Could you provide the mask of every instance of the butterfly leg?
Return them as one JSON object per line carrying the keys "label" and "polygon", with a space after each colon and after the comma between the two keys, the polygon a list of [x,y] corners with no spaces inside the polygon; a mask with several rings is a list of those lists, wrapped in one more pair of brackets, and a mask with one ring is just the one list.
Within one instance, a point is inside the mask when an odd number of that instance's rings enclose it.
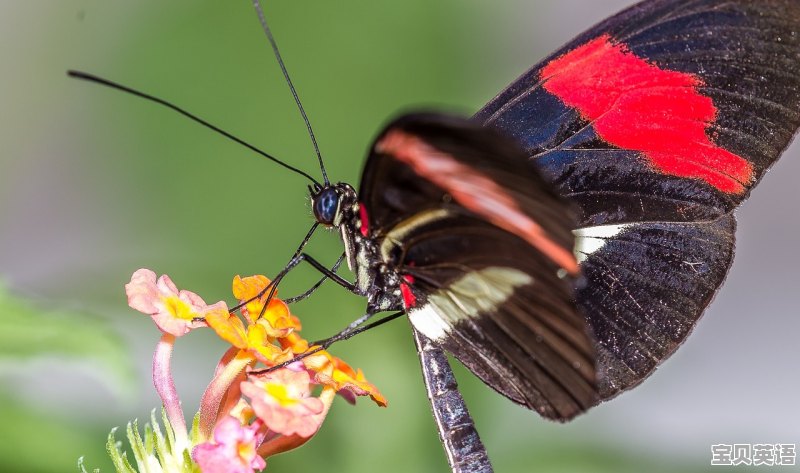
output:
{"label": "butterfly leg", "polygon": [[[270,283],[270,284],[251,299],[240,304],[240,306],[258,298],[262,297],[265,293],[269,293],[263,306],[259,318],[263,315],[276,292],[279,284],[282,280],[291,270],[304,261],[308,263],[324,275],[323,279],[330,279],[348,290],[358,295],[363,295],[356,285],[348,281],[335,273],[339,263],[335,264],[333,271],[306,253],[301,253],[295,255]],[[312,288],[309,293],[313,291],[316,288]]]}
{"label": "butterfly leg", "polygon": [[359,290],[357,286],[338,275],[333,271],[306,253],[301,253],[290,261],[289,263],[282,273],[284,273],[296,266],[301,262],[305,261],[321,273],[324,277],[333,281],[351,292],[361,296],[365,295]]}
{"label": "butterfly leg", "polygon": [[328,348],[335,342],[346,340],[358,334],[384,324],[405,315],[405,311],[399,311],[386,316],[376,321],[366,325],[358,326],[376,314],[369,312],[352,323],[346,328],[333,336],[319,341],[312,342],[310,345],[316,347],[300,354],[291,359],[279,364],[260,370],[251,371],[251,373],[257,375],[271,372],[287,366]]}
{"label": "butterfly leg", "polygon": [[[282,299],[289,304],[303,300],[308,297],[320,287],[328,278],[325,274],[312,286],[300,295]],[[331,272],[336,273],[338,269],[344,260],[345,254],[343,253],[336,262],[330,270]]]}
{"label": "butterfly leg", "polygon": [[367,313],[360,317],[350,324],[343,330],[331,337],[321,340],[313,342],[312,345],[318,345],[326,349],[335,342],[346,340],[358,334],[384,324],[406,314],[405,311],[398,311],[369,324],[362,325],[368,320],[376,314],[374,313]]}

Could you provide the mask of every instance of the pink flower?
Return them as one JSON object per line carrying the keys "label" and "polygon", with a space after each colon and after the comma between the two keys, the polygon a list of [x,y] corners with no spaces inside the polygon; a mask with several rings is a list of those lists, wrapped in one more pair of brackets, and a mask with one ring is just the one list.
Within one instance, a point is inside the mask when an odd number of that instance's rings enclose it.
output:
{"label": "pink flower", "polygon": [[321,400],[310,396],[310,376],[305,370],[297,371],[284,368],[258,377],[250,376],[249,381],[241,382],[241,392],[249,398],[257,417],[262,420],[271,431],[288,436],[294,434],[304,437],[309,437],[316,433],[324,418],[325,406]]}
{"label": "pink flower", "polygon": [[179,291],[175,285],[167,275],[163,275],[156,281],[156,275],[153,271],[146,269],[139,269],[132,276],[130,283],[125,284],[129,307],[151,316],[156,325],[164,332],[176,336],[181,336],[198,327],[206,326],[205,322],[201,320],[206,312],[210,310],[223,310],[227,312],[227,307],[223,301],[209,306],[195,293],[184,290]]}
{"label": "pink flower", "polygon": [[265,460],[256,453],[257,448],[261,443],[264,437],[264,431],[259,431],[262,424],[258,420],[249,426],[243,426],[236,417],[228,416],[218,422],[213,434],[213,441],[203,443],[193,448],[192,457],[203,473],[252,473],[256,470],[262,470],[266,465]]}

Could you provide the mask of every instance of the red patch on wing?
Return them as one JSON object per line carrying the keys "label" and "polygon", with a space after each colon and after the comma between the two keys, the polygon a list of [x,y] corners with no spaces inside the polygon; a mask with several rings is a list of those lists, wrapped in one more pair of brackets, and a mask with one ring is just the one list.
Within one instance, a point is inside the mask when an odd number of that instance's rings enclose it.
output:
{"label": "red patch on wing", "polygon": [[522,238],[549,258],[560,267],[572,274],[579,273],[579,267],[572,250],[561,246],[549,236],[544,228],[523,212],[515,200],[503,187],[481,172],[461,162],[453,156],[440,151],[418,137],[397,129],[392,129],[374,146],[378,152],[387,154],[411,167],[416,173],[449,193],[456,202],[495,225]]}
{"label": "red patch on wing", "polygon": [[753,167],[747,160],[716,145],[706,136],[707,127],[716,119],[717,109],[712,100],[697,91],[704,84],[700,78],[692,74],[662,69],[630,52],[623,44],[614,44],[609,35],[603,35],[553,60],[542,69],[540,77],[546,90],[560,98],[566,105],[576,108],[585,119],[589,120],[599,136],[605,141],[618,147],[641,152],[658,171],[668,175],[701,179],[725,193],[742,193],[753,178]]}
{"label": "red patch on wing", "polygon": [[414,283],[414,277],[410,275],[404,275],[403,278],[406,282],[401,282],[400,287],[401,293],[404,303],[406,309],[410,308],[415,307],[416,303],[416,297],[411,290],[410,285]]}
{"label": "red patch on wing", "polygon": [[369,224],[367,210],[363,203],[359,203],[359,216],[361,223],[360,231],[363,237],[368,237],[369,233]]}

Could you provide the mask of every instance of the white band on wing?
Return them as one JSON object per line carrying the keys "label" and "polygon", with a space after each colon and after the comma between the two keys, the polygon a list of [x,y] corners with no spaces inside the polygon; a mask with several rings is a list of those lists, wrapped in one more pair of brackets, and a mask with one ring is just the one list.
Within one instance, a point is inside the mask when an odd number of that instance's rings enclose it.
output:
{"label": "white band on wing", "polygon": [[588,258],[588,256],[602,248],[606,244],[608,240],[619,234],[627,227],[631,224],[617,224],[615,225],[606,225],[581,228],[572,231],[576,238],[574,251],[577,261],[582,262]]}

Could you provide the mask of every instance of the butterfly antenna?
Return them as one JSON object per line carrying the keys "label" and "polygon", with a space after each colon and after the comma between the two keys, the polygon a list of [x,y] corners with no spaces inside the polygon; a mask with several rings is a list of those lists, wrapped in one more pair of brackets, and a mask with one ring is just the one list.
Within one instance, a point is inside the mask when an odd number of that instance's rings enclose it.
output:
{"label": "butterfly antenna", "polygon": [[315,137],[312,127],[293,84],[283,61],[276,42],[269,27],[262,7],[259,0],[253,0],[253,5],[256,11],[263,30],[267,37],[270,43],[277,61],[280,67],[304,121],[309,135],[316,153],[324,182],[326,186],[330,183],[327,174],[318,144]]}
{"label": "butterfly antenna", "polygon": [[158,104],[177,112],[193,121],[202,125],[243,146],[280,165],[287,169],[303,176],[310,180],[313,184],[320,185],[317,181],[307,173],[288,164],[237,137],[176,105],[154,96],[109,80],[88,73],[72,70],[66,71],[70,77],[106,86],[144,99]]}

